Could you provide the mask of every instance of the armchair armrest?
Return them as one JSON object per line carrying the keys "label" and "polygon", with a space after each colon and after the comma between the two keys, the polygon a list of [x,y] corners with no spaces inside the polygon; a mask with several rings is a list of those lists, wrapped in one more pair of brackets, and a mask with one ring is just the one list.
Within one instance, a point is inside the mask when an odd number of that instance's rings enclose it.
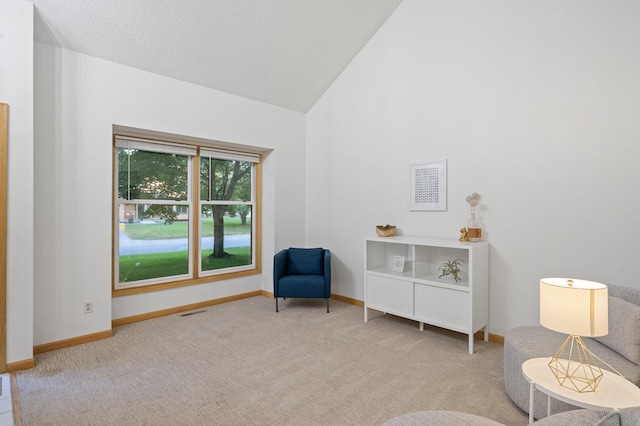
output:
{"label": "armchair armrest", "polygon": [[330,250],[326,249],[324,251],[324,274],[326,289],[326,297],[330,297],[331,281],[331,254]]}
{"label": "armchair armrest", "polygon": [[286,274],[286,268],[288,253],[287,249],[283,249],[274,256],[273,278],[274,294],[276,297],[278,293],[278,283],[281,278]]}

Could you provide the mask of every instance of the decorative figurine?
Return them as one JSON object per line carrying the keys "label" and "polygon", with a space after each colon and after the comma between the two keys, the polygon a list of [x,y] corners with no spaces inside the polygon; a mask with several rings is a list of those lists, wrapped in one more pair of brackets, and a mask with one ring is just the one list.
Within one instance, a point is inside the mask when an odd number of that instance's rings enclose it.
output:
{"label": "decorative figurine", "polygon": [[463,227],[463,228],[460,229],[460,234],[459,241],[464,242],[469,242],[467,229]]}

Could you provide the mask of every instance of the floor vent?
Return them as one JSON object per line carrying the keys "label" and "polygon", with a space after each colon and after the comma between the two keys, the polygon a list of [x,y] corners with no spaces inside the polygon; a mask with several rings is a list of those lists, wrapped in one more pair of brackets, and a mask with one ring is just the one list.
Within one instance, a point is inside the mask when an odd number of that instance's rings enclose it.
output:
{"label": "floor vent", "polygon": [[206,312],[206,310],[198,310],[200,311],[195,311],[182,314],[179,315],[182,317],[184,317],[192,315]]}

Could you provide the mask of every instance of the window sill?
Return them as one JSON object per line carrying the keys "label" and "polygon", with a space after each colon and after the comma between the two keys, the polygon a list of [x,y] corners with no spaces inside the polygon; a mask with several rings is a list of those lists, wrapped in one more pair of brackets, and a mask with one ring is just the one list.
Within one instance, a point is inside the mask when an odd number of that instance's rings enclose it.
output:
{"label": "window sill", "polygon": [[191,279],[186,279],[177,281],[160,283],[134,287],[130,287],[121,289],[112,289],[112,297],[118,297],[157,291],[193,285],[208,283],[223,280],[247,276],[260,274],[261,270],[258,268],[253,268],[255,269],[234,272]]}

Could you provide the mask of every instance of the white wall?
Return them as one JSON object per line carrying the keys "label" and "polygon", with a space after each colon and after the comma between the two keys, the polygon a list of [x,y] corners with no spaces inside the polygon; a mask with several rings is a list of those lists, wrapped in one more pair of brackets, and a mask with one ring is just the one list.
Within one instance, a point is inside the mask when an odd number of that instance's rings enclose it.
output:
{"label": "white wall", "polygon": [[34,116],[33,87],[33,4],[19,0],[3,0],[0,4],[0,75],[0,101],[9,105],[8,148],[7,253],[7,363],[32,359],[33,315],[33,184],[33,148],[34,144],[33,125]]}
{"label": "white wall", "polygon": [[[42,344],[110,329],[112,319],[120,318],[261,289],[272,291],[271,264],[275,249],[301,240],[304,233],[304,114],[230,95],[36,42],[35,185],[35,290],[34,345]],[[273,151],[264,158],[263,274],[242,278],[111,299],[112,161],[112,125],[118,125],[260,147]],[[83,314],[82,301],[90,299],[94,302],[93,314]]]}
{"label": "white wall", "polygon": [[[640,54],[634,44],[640,37],[637,21],[640,5],[633,0],[601,2],[594,0],[515,2],[504,0],[404,1],[390,19],[306,116],[301,114],[37,43],[33,57],[33,7],[30,2],[11,0],[0,3],[0,101],[10,103],[9,178],[8,362],[31,358],[31,346],[107,330],[113,319],[258,289],[271,290],[271,264],[274,251],[293,245],[322,245],[334,251],[334,293],[362,300],[363,238],[374,233],[375,224],[398,224],[401,233],[455,238],[469,216],[465,196],[475,191],[482,195],[481,217],[486,226],[486,239],[491,242],[491,332],[503,335],[510,327],[538,322],[537,284],[541,276],[569,276],[631,286],[637,286],[633,267],[639,250],[633,246],[635,213],[640,207],[634,186],[640,176],[636,163],[640,105]],[[114,124],[274,149],[264,160],[263,275],[111,300],[111,129]],[[443,213],[408,212],[408,168],[410,163],[444,156],[449,160],[449,209]],[[94,300],[94,314],[82,314],[82,300]]]}
{"label": "white wall", "polygon": [[[363,238],[374,234],[375,224],[395,223],[402,234],[457,238],[459,228],[466,226],[469,210],[465,197],[475,191],[482,195],[480,216],[486,227],[485,239],[491,243],[490,332],[503,335],[514,326],[538,323],[538,281],[545,276],[567,276],[629,286],[639,286],[635,266],[640,251],[636,245],[636,218],[640,210],[638,152],[640,129],[640,50],[636,47],[640,36],[640,3],[632,0],[543,0],[534,2],[457,0],[447,1],[405,0],[307,115],[306,239],[308,245],[321,245],[333,250],[335,270],[333,291],[348,297],[363,299]],[[444,212],[408,212],[409,164],[441,157],[448,158],[448,210]]]}

